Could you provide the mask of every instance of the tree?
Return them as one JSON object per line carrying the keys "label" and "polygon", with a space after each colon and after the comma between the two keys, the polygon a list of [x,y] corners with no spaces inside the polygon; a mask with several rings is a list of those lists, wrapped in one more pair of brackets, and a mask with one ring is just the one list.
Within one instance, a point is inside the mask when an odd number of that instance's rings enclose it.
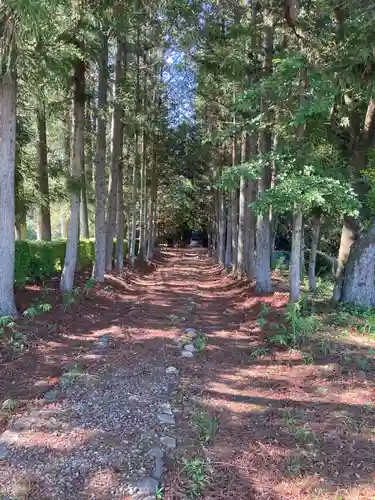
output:
{"label": "tree", "polygon": [[5,13],[0,21],[0,114],[0,207],[1,216],[0,221],[0,316],[16,316],[17,312],[15,304],[13,288],[13,274],[15,259],[14,234],[15,216],[14,179],[15,175],[16,133],[16,78],[15,55],[15,23],[11,13]]}

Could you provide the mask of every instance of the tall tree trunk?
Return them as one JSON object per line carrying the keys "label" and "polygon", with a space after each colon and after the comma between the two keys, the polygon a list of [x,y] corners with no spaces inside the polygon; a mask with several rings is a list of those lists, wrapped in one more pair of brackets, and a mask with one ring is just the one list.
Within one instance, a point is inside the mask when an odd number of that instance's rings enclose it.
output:
{"label": "tall tree trunk", "polygon": [[[135,151],[132,176],[132,186],[131,209],[132,216],[131,219],[131,230],[130,253],[130,264],[133,266],[135,262],[136,250],[136,244],[137,230],[136,226],[137,218],[137,192],[138,174],[140,170],[141,161],[140,152],[140,146],[139,142],[140,136],[139,123],[136,121],[135,128],[135,146],[134,144]],[[141,102],[140,83],[140,28],[139,25],[137,29],[136,60],[136,101],[135,105],[136,109],[136,117],[138,118],[141,108],[142,100]]]}
{"label": "tall tree trunk", "polygon": [[[298,301],[300,297],[300,283],[303,270],[301,268],[302,262],[304,266],[304,247],[302,255],[303,235],[303,216],[301,208],[295,203],[293,211],[292,238],[292,246],[290,266],[290,301],[294,303]],[[300,107],[303,108],[306,98],[306,94],[308,82],[307,77],[307,68],[305,64],[300,70],[299,84],[300,100]],[[296,133],[297,143],[302,149],[303,143],[305,140],[305,123],[303,123],[297,127]],[[301,51],[303,51],[303,47],[301,42]]]}
{"label": "tall tree trunk", "polygon": [[232,198],[231,193],[228,197],[227,216],[227,230],[226,234],[225,255],[225,267],[228,268],[231,266],[232,262],[232,209],[231,204]]}
{"label": "tall tree trunk", "polygon": [[301,239],[300,260],[300,280],[302,284],[304,280],[305,270],[305,237],[304,222],[304,218],[302,219],[301,234]]}
{"label": "tall tree trunk", "polygon": [[85,162],[83,165],[83,171],[81,183],[82,187],[81,190],[81,194],[80,198],[81,198],[80,208],[81,214],[80,218],[81,224],[81,233],[84,239],[90,239],[89,225],[88,202],[87,195],[88,197],[87,188],[87,179],[85,169]]}
{"label": "tall tree trunk", "polygon": [[[246,262],[246,271],[247,275],[250,280],[254,279],[256,266],[255,245],[256,223],[257,219],[252,208],[248,207],[247,223],[246,228],[247,232],[246,239],[246,251],[247,255]],[[255,201],[257,189],[256,182],[250,182],[248,186],[248,198],[249,204]]]}
{"label": "tall tree trunk", "polygon": [[106,240],[105,207],[106,195],[106,177],[105,173],[106,153],[106,117],[105,115],[107,103],[108,71],[108,39],[106,34],[102,34],[102,42],[99,64],[98,104],[97,129],[97,139],[95,164],[96,168],[95,177],[95,198],[96,202],[95,209],[96,216],[95,225],[95,258],[94,275],[95,279],[101,282],[104,282],[105,264]]}
{"label": "tall tree trunk", "polygon": [[118,185],[117,198],[117,204],[116,245],[116,250],[115,254],[116,258],[116,271],[120,273],[123,269],[124,265],[124,253],[123,249],[124,233],[125,230],[124,225],[125,224],[124,217],[124,209],[123,178],[123,162],[121,159],[119,167]]}
{"label": "tall tree trunk", "polygon": [[300,299],[300,281],[301,247],[302,225],[302,220],[303,218],[301,210],[295,205],[293,212],[292,233],[292,245],[290,263],[290,301],[294,303]]}
{"label": "tall tree trunk", "polygon": [[[245,261],[246,251],[246,218],[248,201],[247,198],[247,183],[243,175],[240,179],[239,200],[238,229],[237,258],[237,276],[242,279],[246,271],[246,265]],[[241,162],[243,165],[246,161],[247,137],[247,133],[243,131],[241,143]]]}
{"label": "tall tree trunk", "polygon": [[[0,316],[17,316],[17,312],[14,297],[14,276],[15,254],[15,233],[14,229],[15,223],[15,158],[16,136],[16,74],[15,73],[9,73],[4,76],[0,74],[0,187],[0,302]],[[0,24],[0,37],[1,35],[1,22]]]}
{"label": "tall tree trunk", "polygon": [[231,194],[231,218],[232,228],[231,232],[232,238],[232,269],[235,275],[237,272],[237,255],[238,251],[237,247],[238,241],[238,194],[236,188]]}
{"label": "tall tree trunk", "polygon": [[[355,191],[361,199],[367,187],[362,180],[362,172],[365,166],[367,152],[374,142],[375,128],[375,98],[369,100],[364,120],[363,129],[359,131],[359,137],[352,152],[351,164],[354,180],[353,187]],[[338,265],[336,273],[336,281],[333,296],[334,301],[340,300],[345,274],[345,269],[349,256],[351,247],[357,240],[359,236],[359,222],[356,218],[345,216],[341,235],[340,246],[338,256]]]}
{"label": "tall tree trunk", "polygon": [[311,236],[311,247],[309,257],[308,275],[309,287],[310,292],[316,292],[317,287],[316,282],[316,259],[318,247],[320,229],[321,219],[321,214],[315,214],[312,219]]}
{"label": "tall tree trunk", "polygon": [[225,245],[226,225],[225,197],[224,192],[219,188],[219,210],[220,214],[219,223],[219,253],[218,251],[219,257],[219,263],[223,266],[225,266],[225,259],[226,249]]}
{"label": "tall tree trunk", "polygon": [[[121,123],[120,153],[121,157],[119,163],[119,175],[118,179],[117,200],[116,246],[115,254],[116,270],[117,272],[121,272],[124,267],[124,244],[125,228],[124,205],[124,163],[125,159],[124,144],[124,126],[122,120]],[[127,77],[128,64],[127,53],[127,44],[125,40],[122,43],[123,47],[122,54],[122,62],[123,66],[122,71],[122,84],[125,85],[125,80]]]}
{"label": "tall tree trunk", "polygon": [[[71,177],[75,183],[80,184],[82,176],[84,161],[84,132],[85,110],[85,64],[83,60],[78,59],[75,64],[74,71],[74,99],[73,122],[73,138],[72,136],[73,146],[71,164]],[[77,259],[79,232],[80,192],[80,188],[76,185],[72,185],[71,189],[70,204],[70,217],[68,231],[68,235],[64,265],[61,277],[60,288],[62,292],[71,292],[74,284],[74,275],[76,267]]]}
{"label": "tall tree trunk", "polygon": [[154,138],[153,151],[153,158],[151,176],[151,185],[150,194],[151,200],[150,209],[149,226],[148,230],[149,236],[147,251],[147,260],[152,260],[153,257],[155,241],[154,242],[155,233],[154,229],[156,224],[155,215],[156,204],[157,188],[157,157],[156,152],[155,139]]}
{"label": "tall tree trunk", "polygon": [[109,183],[107,210],[106,235],[106,269],[109,273],[112,269],[113,238],[115,234],[116,224],[117,191],[119,172],[119,165],[121,154],[122,128],[122,124],[123,106],[120,99],[121,91],[121,86],[123,78],[123,60],[124,44],[122,40],[118,38],[117,45],[115,79],[115,87],[114,104],[112,124],[112,144],[111,167]]}
{"label": "tall tree trunk", "polygon": [[[67,178],[70,170],[71,152],[71,141],[72,127],[71,110],[71,106],[68,106],[66,112],[64,119],[64,153],[63,170]],[[60,204],[60,230],[61,238],[67,239],[68,224],[67,211],[67,204],[64,198]]]}
{"label": "tall tree trunk", "polygon": [[[272,286],[271,281],[270,252],[270,230],[269,209],[257,215],[256,232],[256,287],[257,291],[263,293],[271,291]],[[273,37],[274,31],[271,11],[268,6],[264,9],[263,16],[264,27],[263,36],[263,55],[262,72],[265,77],[271,74],[272,70],[273,42]],[[259,146],[261,154],[266,154],[270,152],[272,147],[271,132],[268,125],[262,128],[259,138]],[[258,185],[258,196],[261,197],[265,191],[270,187],[271,181],[271,164],[264,166]],[[268,95],[262,95],[260,105],[260,110],[268,124],[270,120],[270,113],[268,99]]]}
{"label": "tall tree trunk", "polygon": [[51,228],[50,205],[49,191],[48,170],[47,143],[46,118],[45,113],[45,105],[43,101],[39,106],[37,112],[38,136],[38,147],[39,161],[38,166],[39,188],[41,197],[41,201],[39,209],[38,232],[38,238],[44,240],[51,241]]}

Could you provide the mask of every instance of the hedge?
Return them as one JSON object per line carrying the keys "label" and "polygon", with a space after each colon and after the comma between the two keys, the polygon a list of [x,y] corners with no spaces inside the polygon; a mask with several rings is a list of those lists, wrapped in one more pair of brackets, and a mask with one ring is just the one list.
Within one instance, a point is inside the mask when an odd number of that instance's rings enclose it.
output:
{"label": "hedge", "polygon": [[[44,241],[16,241],[15,246],[15,281],[16,285],[21,286],[27,282],[40,281],[56,276],[60,273],[63,267],[66,249],[66,240],[61,239],[50,242]],[[95,244],[94,240],[80,240],[79,245],[77,270],[83,271],[92,268],[95,258]],[[127,241],[124,239],[124,257],[127,253]]]}

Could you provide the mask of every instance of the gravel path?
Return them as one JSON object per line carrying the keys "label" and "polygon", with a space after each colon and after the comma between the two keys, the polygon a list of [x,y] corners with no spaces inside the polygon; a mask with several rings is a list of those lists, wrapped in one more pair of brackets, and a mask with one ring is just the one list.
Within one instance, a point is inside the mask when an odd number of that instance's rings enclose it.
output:
{"label": "gravel path", "polygon": [[[135,368],[121,367],[104,370],[91,377],[74,370],[66,377],[65,386],[60,393],[65,398],[56,402],[43,401],[42,407],[29,413],[15,416],[1,438],[0,453],[3,460],[0,473],[1,498],[111,499],[138,498],[155,498],[151,491],[156,489],[163,471],[163,435],[172,429],[170,424],[162,425],[159,420],[162,415],[174,419],[168,399],[168,388],[175,375],[166,373],[165,368],[139,365]],[[150,496],[145,488],[143,494],[140,487],[145,484],[150,486]]]}

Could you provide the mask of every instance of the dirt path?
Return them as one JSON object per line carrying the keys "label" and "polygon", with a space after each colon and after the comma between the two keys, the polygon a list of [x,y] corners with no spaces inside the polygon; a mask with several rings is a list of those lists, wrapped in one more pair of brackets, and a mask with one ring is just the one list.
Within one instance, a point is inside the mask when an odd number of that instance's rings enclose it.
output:
{"label": "dirt path", "polygon": [[[347,499],[370,499],[374,496],[375,448],[371,433],[375,426],[375,414],[370,404],[373,381],[369,375],[364,379],[322,359],[306,366],[300,355],[287,352],[273,352],[249,363],[250,352],[263,345],[263,334],[257,321],[262,305],[267,303],[276,322],[288,297],[284,290],[263,297],[255,296],[249,283],[232,281],[202,250],[169,250],[150,272],[129,274],[124,278],[111,276],[103,286],[97,286],[74,311],[66,312],[56,307],[51,315],[41,319],[39,340],[18,360],[0,365],[0,387],[3,399],[26,400],[26,406],[14,411],[0,442],[0,498],[24,499],[91,499],[162,498],[160,487],[164,468],[166,475],[165,499],[181,499],[193,491],[180,460],[202,456],[210,471],[211,481],[203,482],[200,494],[206,499],[263,499],[274,500],[308,498]],[[203,352],[195,354],[191,359],[183,358],[175,340],[187,326],[201,332],[208,343]],[[217,421],[220,430],[209,446],[196,438],[193,422],[195,413],[203,411]],[[46,335],[45,324],[54,322],[57,332]]]}

